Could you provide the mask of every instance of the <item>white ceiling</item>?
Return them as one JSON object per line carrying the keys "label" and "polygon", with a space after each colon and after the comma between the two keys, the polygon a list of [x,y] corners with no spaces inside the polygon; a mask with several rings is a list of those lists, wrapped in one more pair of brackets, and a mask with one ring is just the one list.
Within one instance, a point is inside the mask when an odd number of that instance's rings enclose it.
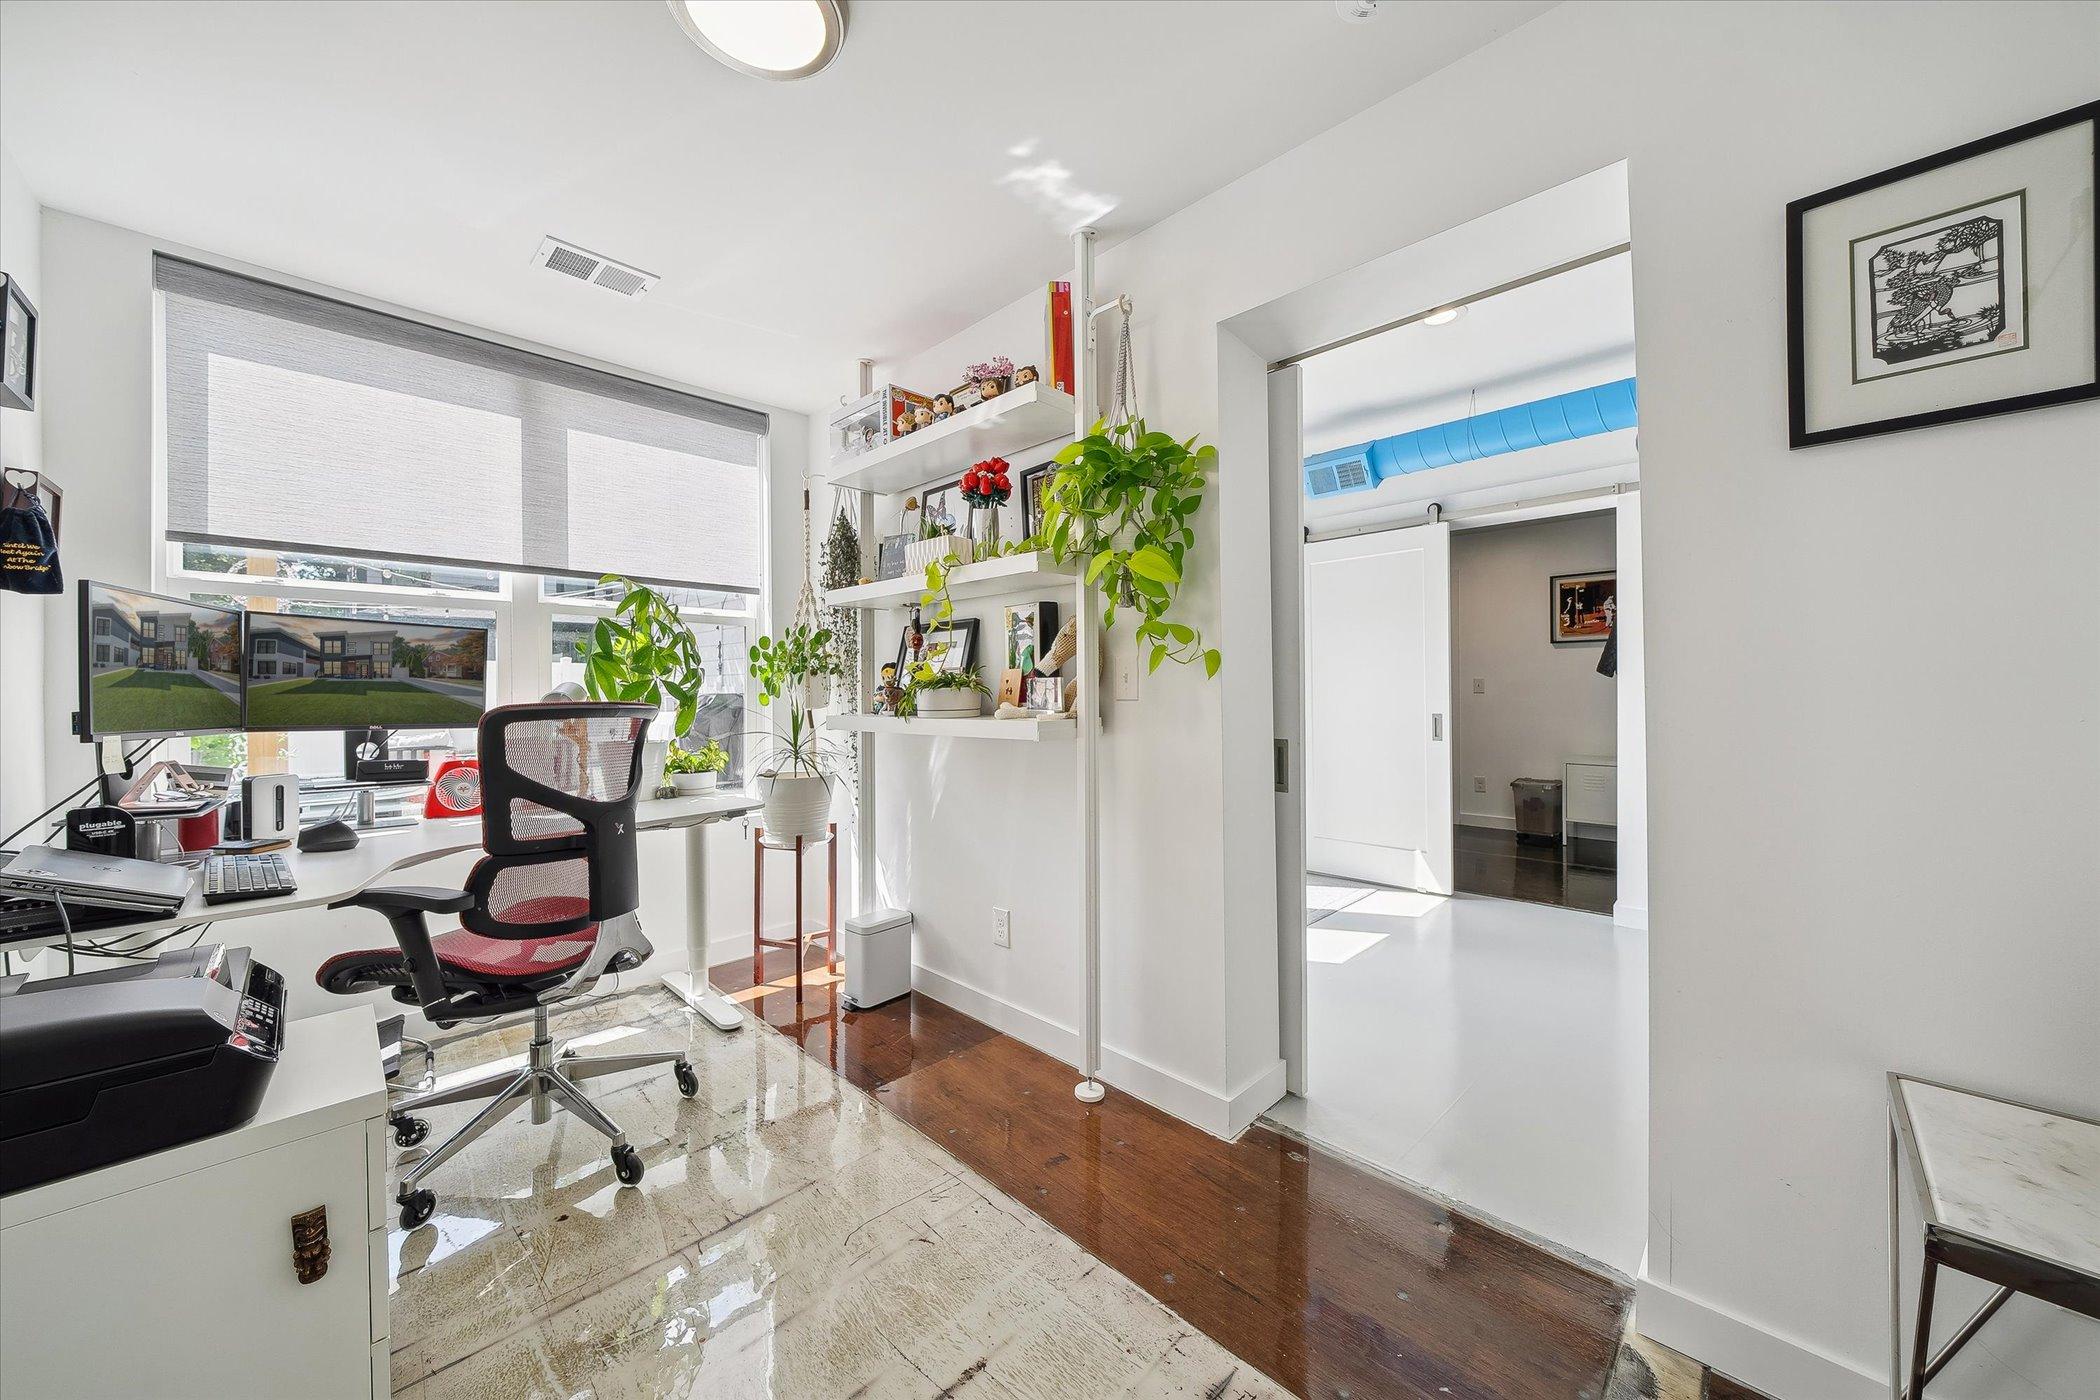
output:
{"label": "white ceiling", "polygon": [[[855,357],[896,358],[943,339],[1069,266],[1068,230],[1090,218],[1113,244],[1540,13],[1549,3],[1391,3],[1373,24],[1343,24],[1327,0],[1195,5],[1164,0],[1017,4],[855,0],[840,60],[809,80],[778,85],[732,73],[687,41],[659,0],[381,4],[70,3],[0,2],[0,135],[43,203],[321,283],[762,402],[815,410],[850,384]],[[635,303],[532,266],[530,256],[549,232],[663,276]]]}

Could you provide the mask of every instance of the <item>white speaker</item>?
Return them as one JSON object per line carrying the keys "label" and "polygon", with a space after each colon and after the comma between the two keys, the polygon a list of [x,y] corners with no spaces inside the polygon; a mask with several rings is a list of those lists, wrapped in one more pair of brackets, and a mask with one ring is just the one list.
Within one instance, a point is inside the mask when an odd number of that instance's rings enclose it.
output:
{"label": "white speaker", "polygon": [[251,776],[242,781],[241,837],[252,840],[292,839],[298,835],[300,780],[296,774]]}

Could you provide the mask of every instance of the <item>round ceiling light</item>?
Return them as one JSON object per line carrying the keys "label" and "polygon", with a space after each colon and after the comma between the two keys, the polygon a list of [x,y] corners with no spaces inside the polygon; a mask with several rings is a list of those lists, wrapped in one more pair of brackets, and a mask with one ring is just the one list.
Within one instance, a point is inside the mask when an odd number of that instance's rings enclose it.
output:
{"label": "round ceiling light", "polygon": [[1431,326],[1440,326],[1450,324],[1459,318],[1466,309],[1463,305],[1445,307],[1430,313],[1422,318],[1422,323]]}
{"label": "round ceiling light", "polygon": [[771,80],[790,80],[813,75],[831,64],[842,46],[846,24],[844,0],[667,0],[669,8],[686,35],[717,60],[742,73]]}

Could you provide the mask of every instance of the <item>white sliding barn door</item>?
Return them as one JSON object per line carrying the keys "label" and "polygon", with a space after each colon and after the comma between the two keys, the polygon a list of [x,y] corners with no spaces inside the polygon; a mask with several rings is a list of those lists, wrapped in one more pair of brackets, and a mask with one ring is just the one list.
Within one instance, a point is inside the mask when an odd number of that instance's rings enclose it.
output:
{"label": "white sliding barn door", "polygon": [[1308,870],[1443,894],[1452,893],[1454,858],[1450,676],[1449,525],[1440,523],[1309,544],[1305,547],[1304,620],[1306,763],[1306,853]]}

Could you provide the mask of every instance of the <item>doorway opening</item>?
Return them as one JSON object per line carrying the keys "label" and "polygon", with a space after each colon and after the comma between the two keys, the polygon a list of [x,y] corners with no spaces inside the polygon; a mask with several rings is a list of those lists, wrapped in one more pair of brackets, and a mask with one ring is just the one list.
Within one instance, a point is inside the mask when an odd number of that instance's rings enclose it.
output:
{"label": "doorway opening", "polygon": [[1518,204],[1381,260],[1408,287],[1437,284],[1437,261],[1500,246],[1534,251],[1562,238],[1565,256],[1512,264],[1474,293],[1426,303],[1272,365],[1269,402],[1278,678],[1276,716],[1290,780],[1278,794],[1279,881],[1301,899],[1283,931],[1284,1044],[1292,1091],[1268,1115],[1281,1127],[1627,1277],[1637,1272],[1646,1233],[1647,997],[1644,668],[1641,656],[1637,419],[1631,281],[1621,166]]}

